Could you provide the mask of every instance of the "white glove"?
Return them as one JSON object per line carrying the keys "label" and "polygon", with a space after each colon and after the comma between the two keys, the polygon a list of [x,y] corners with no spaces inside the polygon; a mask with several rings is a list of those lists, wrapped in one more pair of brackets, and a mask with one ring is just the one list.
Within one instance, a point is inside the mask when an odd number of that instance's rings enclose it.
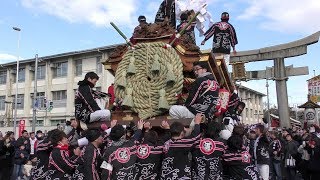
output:
{"label": "white glove", "polygon": [[83,138],[82,138],[78,140],[78,144],[80,147],[88,145],[89,142],[87,138],[85,137]]}

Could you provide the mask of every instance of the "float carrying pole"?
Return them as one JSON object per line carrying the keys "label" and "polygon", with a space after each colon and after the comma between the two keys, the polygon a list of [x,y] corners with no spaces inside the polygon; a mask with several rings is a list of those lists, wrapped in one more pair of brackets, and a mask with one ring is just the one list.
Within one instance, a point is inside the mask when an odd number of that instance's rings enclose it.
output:
{"label": "float carrying pole", "polygon": [[134,46],[130,41],[118,27],[112,22],[109,23],[113,26],[113,27],[125,40],[128,45],[132,47]]}

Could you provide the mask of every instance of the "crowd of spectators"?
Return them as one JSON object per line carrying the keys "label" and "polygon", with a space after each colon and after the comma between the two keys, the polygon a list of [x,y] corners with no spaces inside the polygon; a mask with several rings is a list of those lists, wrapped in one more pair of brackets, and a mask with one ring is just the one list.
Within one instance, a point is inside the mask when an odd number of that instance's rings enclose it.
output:
{"label": "crowd of spectators", "polygon": [[199,113],[195,119],[195,126],[191,129],[177,122],[172,123],[171,126],[164,120],[161,125],[162,129],[153,128],[150,122],[139,121],[136,125],[132,124],[127,128],[112,120],[110,128],[94,129],[83,131],[75,119],[71,120],[63,131],[59,129],[55,129],[45,134],[41,131],[31,132],[23,131],[21,136],[15,140],[13,132],[6,132],[4,136],[0,132],[0,180],[33,179],[104,179],[165,179],[174,177],[178,179],[273,179],[286,179],[291,180],[298,179],[313,180],[320,179],[320,130],[318,126],[313,125],[305,129],[298,127],[278,129],[266,129],[264,125],[245,126],[241,125],[235,127],[231,136],[228,140],[221,139],[219,134],[223,127],[221,123],[213,122],[206,124],[201,124],[202,117]]}

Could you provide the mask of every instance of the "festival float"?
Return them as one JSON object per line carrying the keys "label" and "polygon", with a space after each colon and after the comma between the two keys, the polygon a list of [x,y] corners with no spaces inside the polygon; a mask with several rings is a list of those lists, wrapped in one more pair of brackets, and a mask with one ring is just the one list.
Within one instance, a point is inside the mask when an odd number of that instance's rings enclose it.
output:
{"label": "festival float", "polygon": [[[142,25],[134,34],[132,38],[128,39],[118,28],[114,23],[110,23],[126,41],[126,44],[118,46],[104,63],[105,69],[115,76],[114,87],[114,92],[116,100],[115,107],[112,113],[111,119],[116,119],[121,124],[128,124],[132,121],[136,121],[140,119],[150,120],[154,126],[160,125],[163,119],[169,122],[178,121],[189,124],[192,119],[172,119],[168,113],[169,108],[173,105],[184,103],[184,98],[188,96],[188,87],[196,78],[193,72],[193,62],[200,61],[204,61],[208,63],[210,70],[221,87],[229,92],[234,92],[234,87],[223,57],[214,57],[210,50],[201,50],[184,31],[193,23],[207,15],[206,5],[202,4],[198,11],[193,10],[189,11],[188,24],[178,33],[175,29],[170,18],[164,18],[163,21]],[[159,9],[163,8],[163,3]],[[183,12],[188,11],[179,9]]]}

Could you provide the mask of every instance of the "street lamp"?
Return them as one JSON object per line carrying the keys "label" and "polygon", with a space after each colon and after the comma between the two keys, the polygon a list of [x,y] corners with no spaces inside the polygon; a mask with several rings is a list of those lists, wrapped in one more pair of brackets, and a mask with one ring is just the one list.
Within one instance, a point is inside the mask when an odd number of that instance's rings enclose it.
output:
{"label": "street lamp", "polygon": [[13,30],[17,32],[18,32],[18,36],[17,49],[17,59],[16,76],[16,83],[15,100],[15,104],[14,108],[15,106],[14,115],[14,129],[13,131],[16,136],[16,131],[17,123],[16,125],[17,117],[17,108],[18,104],[17,100],[18,92],[18,88],[19,72],[19,53],[20,43],[21,29],[17,27],[13,27]]}

